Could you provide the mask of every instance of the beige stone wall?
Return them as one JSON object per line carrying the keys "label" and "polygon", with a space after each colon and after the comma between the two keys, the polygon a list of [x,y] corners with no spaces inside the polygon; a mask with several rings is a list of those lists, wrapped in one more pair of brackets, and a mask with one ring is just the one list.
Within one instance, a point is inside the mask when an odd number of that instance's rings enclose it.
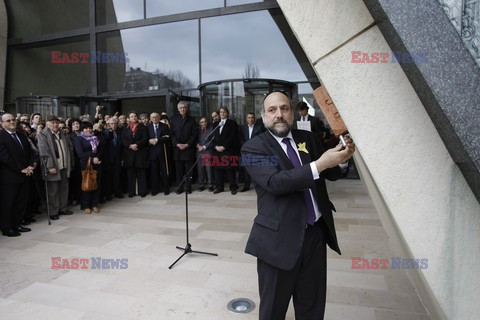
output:
{"label": "beige stone wall", "polygon": [[452,159],[413,88],[399,65],[391,62],[370,64],[352,63],[352,51],[373,52],[391,52],[390,48],[361,0],[303,0],[300,7],[297,0],[278,0],[280,6],[316,71],[319,78],[330,94],[358,147],[357,158],[362,176],[376,205],[396,253],[405,258],[428,258],[428,269],[410,271],[409,275],[414,283],[433,319],[476,319],[480,311],[480,277],[476,268],[480,263],[480,206],[455,163]]}
{"label": "beige stone wall", "polygon": [[7,29],[8,31],[7,24],[8,20],[7,19],[7,15],[5,5],[3,0],[0,0],[0,109],[3,109],[4,100],[5,84],[6,61],[7,45]]}

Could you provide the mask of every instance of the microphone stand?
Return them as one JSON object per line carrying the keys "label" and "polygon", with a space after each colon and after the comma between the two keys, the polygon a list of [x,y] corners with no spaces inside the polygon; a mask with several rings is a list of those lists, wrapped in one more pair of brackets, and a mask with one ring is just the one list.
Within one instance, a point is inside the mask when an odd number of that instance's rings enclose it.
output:
{"label": "microphone stand", "polygon": [[45,156],[41,156],[41,158],[43,166],[43,175],[45,184],[46,198],[47,213],[48,221],[48,225],[51,225],[50,212],[49,204],[48,187],[47,176],[48,178],[48,169],[47,167],[48,157],[49,159],[48,155],[43,155]]}
{"label": "microphone stand", "polygon": [[[199,160],[200,160],[207,149],[205,149],[196,160],[193,165],[184,176],[180,184],[176,190],[181,190],[185,184],[187,187],[185,191],[185,200],[186,222],[186,243],[185,247],[176,246],[176,248],[183,251],[183,254],[169,266],[169,270],[181,259],[186,255],[190,253],[195,253],[209,255],[214,256],[218,256],[218,253],[213,253],[200,251],[196,251],[192,250],[192,247],[189,241],[189,224],[188,201],[188,192],[187,192],[190,181],[190,177],[193,170],[196,166]],[[206,137],[206,141],[208,141],[206,144],[210,142],[209,139],[214,133],[217,129],[221,127],[220,125],[217,125],[213,131]]]}

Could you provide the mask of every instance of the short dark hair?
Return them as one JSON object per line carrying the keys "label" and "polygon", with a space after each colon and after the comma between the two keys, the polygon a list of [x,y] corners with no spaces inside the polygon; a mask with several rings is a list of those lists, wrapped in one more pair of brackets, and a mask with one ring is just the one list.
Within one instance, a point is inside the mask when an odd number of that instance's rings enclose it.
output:
{"label": "short dark hair", "polygon": [[91,122],[90,122],[85,121],[81,123],[81,128],[82,132],[85,128],[92,128],[93,130],[93,126]]}
{"label": "short dark hair", "polygon": [[303,101],[302,101],[298,103],[296,107],[297,110],[308,110],[309,108],[307,104]]}

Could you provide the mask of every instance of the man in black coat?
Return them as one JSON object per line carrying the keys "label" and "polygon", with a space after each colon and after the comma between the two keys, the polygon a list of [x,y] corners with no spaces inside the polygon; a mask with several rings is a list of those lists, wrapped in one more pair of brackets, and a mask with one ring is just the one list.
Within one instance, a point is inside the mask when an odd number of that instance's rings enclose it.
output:
{"label": "man in black coat", "polygon": [[295,119],[294,128],[297,129],[297,121],[304,122],[309,122],[310,126],[310,130],[315,136],[318,142],[319,147],[324,148],[323,143],[326,133],[326,129],[324,124],[322,120],[317,117],[309,115],[308,112],[309,106],[304,102],[302,101],[297,104],[297,108],[298,114]]}
{"label": "man in black coat", "polygon": [[[186,101],[180,101],[177,106],[179,114],[172,117],[170,131],[173,147],[173,158],[175,162],[176,172],[176,181],[178,186],[180,185],[185,174],[194,163],[197,134],[197,127],[195,119],[188,115],[188,105]],[[187,192],[191,193],[191,177],[189,177],[185,187]],[[182,187],[175,192],[178,194],[184,192]]]}
{"label": "man in black coat", "polygon": [[34,153],[26,137],[22,133],[16,132],[16,122],[15,118],[12,114],[4,113],[1,118],[3,130],[0,131],[0,202],[3,210],[0,215],[0,228],[4,236],[13,237],[20,236],[20,232],[27,232],[32,230],[20,225],[27,209],[29,193],[28,176],[33,175],[34,165]]}
{"label": "man in black coat", "polygon": [[[255,114],[250,111],[247,115],[246,120],[247,124],[246,124],[241,127],[240,138],[240,145],[242,146],[249,140],[253,138],[263,132],[260,123],[255,121]],[[244,192],[249,190],[250,188],[251,179],[246,170],[244,166],[239,166],[243,173],[244,185],[240,192]]]}
{"label": "man in black coat", "polygon": [[247,170],[255,183],[258,213],[255,218],[245,251],[257,257],[257,264],[260,298],[260,319],[284,319],[292,295],[295,309],[295,319],[323,319],[326,295],[326,244],[339,253],[332,211],[334,207],[329,199],[324,179],[335,180],[341,176],[341,171],[338,165],[347,161],[354,154],[355,146],[348,137],[348,148],[343,149],[341,143],[334,148],[320,154],[315,139],[309,131],[291,130],[294,117],[290,100],[284,93],[274,92],[265,97],[262,116],[267,131],[245,143],[242,149],[242,157],[249,158]]}
{"label": "man in black coat", "polygon": [[150,122],[147,126],[149,137],[150,152],[149,152],[152,192],[152,196],[156,195],[161,191],[163,191],[165,196],[169,194],[169,177],[167,145],[166,144],[170,139],[170,130],[168,125],[160,122],[160,116],[157,112],[150,115]]}
{"label": "man in black coat", "polygon": [[224,173],[226,173],[229,181],[230,189],[232,195],[236,194],[238,190],[238,186],[235,177],[235,170],[239,165],[237,154],[235,150],[237,140],[238,126],[234,120],[229,119],[229,111],[227,107],[222,107],[219,109],[220,121],[213,126],[221,126],[215,131],[212,145],[215,151],[214,155],[218,161],[216,164],[214,161],[215,169],[216,188],[214,192],[216,194],[224,191]]}

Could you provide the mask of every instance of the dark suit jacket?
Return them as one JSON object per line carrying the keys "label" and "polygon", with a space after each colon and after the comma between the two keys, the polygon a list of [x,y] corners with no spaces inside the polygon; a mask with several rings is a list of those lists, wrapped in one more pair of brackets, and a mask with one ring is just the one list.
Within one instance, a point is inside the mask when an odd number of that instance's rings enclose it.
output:
{"label": "dark suit jacket", "polygon": [[165,144],[171,139],[170,135],[170,131],[169,126],[165,124],[160,122],[157,129],[157,133],[155,136],[155,132],[153,123],[149,123],[147,126],[149,138],[150,139],[158,138],[158,143],[155,145],[150,145],[149,159],[152,160],[161,159],[159,160],[165,161],[165,152],[166,148]]}
{"label": "dark suit jacket", "polygon": [[[123,162],[124,167],[147,168],[149,167],[148,132],[147,128],[143,123],[139,123],[135,136],[134,137],[131,130],[128,126],[123,129],[122,142],[124,148],[123,151]],[[133,151],[127,147],[131,144],[137,144],[139,150]]]}
{"label": "dark suit jacket", "polygon": [[124,131],[120,128],[117,128],[115,132],[116,134],[116,139],[117,139],[114,144],[114,134],[108,130],[105,130],[104,133],[107,143],[106,151],[109,155],[109,164],[121,165],[123,149],[122,138],[122,131]]}
{"label": "dark suit jacket", "polygon": [[27,176],[20,172],[28,166],[32,166],[35,158],[34,153],[25,135],[19,132],[15,132],[23,145],[23,151],[20,147],[14,140],[12,136],[5,130],[0,130],[0,184],[21,184],[27,182]]}
{"label": "dark suit jacket", "polygon": [[[308,120],[311,124],[311,129],[319,143],[323,142],[323,133],[325,129],[323,128],[325,128],[322,121],[317,117],[308,115]],[[300,115],[297,115],[295,119],[294,126],[295,129],[297,129],[297,121],[300,121]]]}
{"label": "dark suit jacket", "polygon": [[[223,128],[218,128],[214,134],[214,138],[212,141],[212,147],[219,146],[223,146],[225,149],[225,151],[220,153],[216,151],[214,152],[220,157],[224,155],[234,155],[236,154],[235,150],[236,146],[238,130],[238,124],[233,120],[227,119]],[[213,124],[214,128],[216,128],[220,122],[218,122]],[[222,130],[220,134],[220,129]]]}
{"label": "dark suit jacket", "polygon": [[[181,115],[175,115],[171,120],[171,126],[170,128],[172,144],[173,144],[173,154],[174,160],[181,160],[185,161],[194,159],[196,147],[197,135],[197,127],[195,119],[187,115],[184,120]],[[185,150],[181,150],[176,147],[176,144],[187,144],[190,146]]]}
{"label": "dark suit jacket", "polygon": [[328,196],[324,179],[335,180],[341,176],[341,171],[338,166],[320,173],[320,178],[314,181],[309,164],[320,156],[313,134],[307,131],[297,130],[292,130],[292,134],[296,144],[305,143],[309,154],[299,151],[303,166],[298,168],[294,168],[281,146],[268,131],[246,142],[242,149],[242,157],[257,156],[269,157],[278,156],[278,162],[268,166],[260,166],[248,165],[246,169],[254,182],[257,195],[257,208],[258,212],[248,240],[245,252],[251,254],[268,263],[281,269],[288,270],[293,268],[301,252],[303,243],[306,224],[306,210],[302,189],[311,188],[319,209],[328,227],[327,244],[340,255],[332,213],[335,209]]}
{"label": "dark suit jacket", "polygon": [[240,143],[240,145],[242,145],[247,141],[262,133],[262,129],[260,125],[256,123],[254,123],[253,129],[251,137],[249,137],[249,128],[248,124],[241,126]]}

